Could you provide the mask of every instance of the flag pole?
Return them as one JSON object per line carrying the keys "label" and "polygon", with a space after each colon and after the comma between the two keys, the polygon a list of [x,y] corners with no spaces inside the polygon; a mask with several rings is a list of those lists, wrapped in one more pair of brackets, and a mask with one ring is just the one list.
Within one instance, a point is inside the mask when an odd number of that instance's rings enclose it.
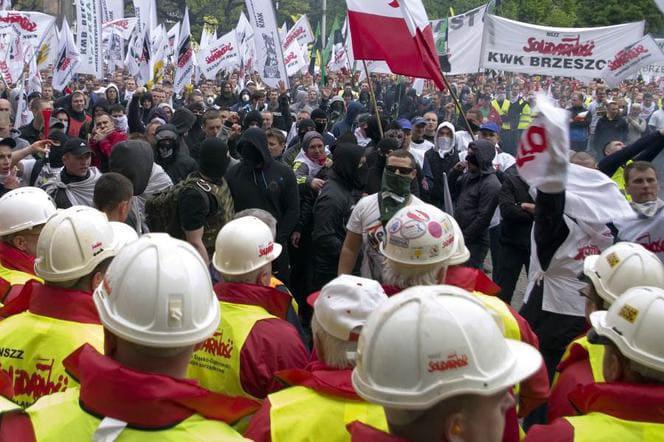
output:
{"label": "flag pole", "polygon": [[445,75],[441,69],[441,75],[445,86],[449,91],[452,98],[459,112],[462,117],[467,130],[470,135],[473,136],[475,135],[468,121],[454,90],[451,88],[449,83]]}
{"label": "flag pole", "polygon": [[383,129],[381,120],[373,87],[372,81],[367,67],[366,60],[362,60],[369,88],[370,95],[378,123],[378,126],[381,138],[383,138]]}

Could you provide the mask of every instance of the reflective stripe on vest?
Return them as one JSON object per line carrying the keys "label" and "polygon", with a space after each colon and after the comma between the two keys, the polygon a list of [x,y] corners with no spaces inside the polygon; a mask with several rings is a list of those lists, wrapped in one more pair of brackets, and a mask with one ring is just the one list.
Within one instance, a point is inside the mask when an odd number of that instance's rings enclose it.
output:
{"label": "reflective stripe on vest", "polygon": [[533,118],[531,108],[529,104],[525,104],[520,115],[520,117],[518,125],[518,129],[521,130],[525,130],[532,122]]}
{"label": "reflective stripe on vest", "polygon": [[272,442],[295,441],[350,441],[350,434],[346,429],[346,425],[357,420],[384,431],[388,431],[386,419],[382,407],[362,401],[357,401],[321,394],[312,389],[300,386],[294,386],[269,395],[271,436]]}
{"label": "reflective stripe on vest", "polygon": [[655,441],[660,442],[664,441],[664,424],[622,420],[602,413],[595,412],[582,416],[568,417],[564,418],[571,424],[574,429],[574,441],[598,441],[643,442]]}
{"label": "reflective stripe on vest", "polygon": [[[587,352],[589,364],[591,368],[593,379],[595,383],[604,382],[603,367],[603,362],[605,350],[605,346],[603,345],[592,344],[588,341],[587,336],[583,336],[571,342],[565,351],[561,360],[562,362],[568,359],[570,355],[573,346],[579,346]],[[558,372],[553,382],[554,386],[557,380]]]}
{"label": "reflective stripe on vest", "polygon": [[285,293],[288,293],[291,297],[291,304],[295,312],[295,313],[299,313],[299,307],[297,302],[294,298],[292,294],[285,284],[280,280],[272,275],[269,286]]}
{"label": "reflective stripe on vest", "polygon": [[[34,275],[24,272],[17,270],[10,269],[5,267],[0,263],[0,292],[0,300],[3,300],[5,296],[9,291],[12,286],[23,285],[30,280],[36,280],[43,283],[43,280]],[[1,288],[3,286],[7,287],[3,291]],[[4,284],[1,283],[4,280]]]}
{"label": "reflective stripe on vest", "polygon": [[507,117],[509,112],[510,104],[510,100],[505,99],[500,107],[497,100],[493,100],[491,104],[495,110],[500,116],[503,121],[501,127],[503,130],[507,130],[511,129],[510,123],[505,121],[505,117]]}
{"label": "reflective stripe on vest", "polygon": [[3,413],[11,411],[21,410],[21,407],[17,404],[6,398],[2,396],[0,396],[0,414]]}
{"label": "reflective stripe on vest", "polygon": [[502,321],[503,329],[503,333],[506,338],[521,341],[521,334],[518,323],[505,303],[500,298],[483,294],[479,292],[473,292],[486,307],[498,314]]}
{"label": "reflective stripe on vest", "polygon": [[196,379],[205,388],[212,391],[232,396],[239,396],[257,399],[243,390],[240,377],[240,357],[241,351],[255,323],[261,320],[275,318],[263,308],[258,306],[225,302],[220,302],[221,314],[221,323],[214,335],[201,344],[197,345],[188,369],[187,376]]}
{"label": "reflective stripe on vest", "polygon": [[[631,196],[627,193],[625,189],[624,172],[624,166],[620,166],[614,173],[611,178],[617,185],[619,190],[625,197],[628,201],[632,200]],[[628,160],[625,164],[625,166],[633,163],[633,160]]]}
{"label": "reflective stripe on vest", "polygon": [[[40,442],[61,441],[65,439],[72,441],[90,441],[102,420],[82,410],[79,404],[79,388],[72,388],[64,392],[45,397],[40,400],[27,411],[35,433],[36,441]],[[187,419],[170,428],[162,430],[149,430],[143,431],[128,427],[121,432],[118,441],[138,441],[155,440],[173,442],[185,440],[234,441],[244,441],[241,435],[224,422],[207,420],[196,413]]]}
{"label": "reflective stripe on vest", "polygon": [[71,353],[85,343],[89,343],[99,351],[103,353],[103,329],[101,325],[79,323],[37,315],[28,311],[10,317],[0,322],[0,368],[7,371],[13,382],[14,392],[13,400],[23,407],[29,406],[42,396],[61,391],[78,384],[65,371],[62,361]]}

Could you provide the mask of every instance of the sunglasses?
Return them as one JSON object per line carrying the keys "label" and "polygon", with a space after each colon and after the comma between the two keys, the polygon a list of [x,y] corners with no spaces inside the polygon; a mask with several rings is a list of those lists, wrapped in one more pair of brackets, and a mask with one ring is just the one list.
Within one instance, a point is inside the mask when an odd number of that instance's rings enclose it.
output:
{"label": "sunglasses", "polygon": [[386,165],[385,167],[388,171],[392,173],[396,173],[399,172],[399,174],[403,175],[407,175],[411,173],[414,169],[411,167],[403,167],[390,165]]}

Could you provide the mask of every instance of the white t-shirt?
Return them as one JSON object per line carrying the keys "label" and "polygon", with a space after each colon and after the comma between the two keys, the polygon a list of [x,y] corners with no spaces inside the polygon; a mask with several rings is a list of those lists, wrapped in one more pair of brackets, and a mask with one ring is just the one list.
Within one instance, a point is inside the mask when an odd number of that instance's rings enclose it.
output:
{"label": "white t-shirt", "polygon": [[[362,248],[363,257],[361,267],[361,276],[379,281],[382,281],[382,270],[384,259],[379,247],[385,235],[384,229],[380,219],[380,210],[378,202],[378,194],[372,194],[362,198],[354,207],[346,226],[347,230],[362,236],[363,243]],[[424,203],[418,198],[412,195],[409,205],[419,205]]]}
{"label": "white t-shirt", "polygon": [[411,141],[410,145],[409,150],[419,165],[420,168],[423,168],[424,156],[427,151],[434,147],[433,143],[427,140],[422,140],[422,143],[416,143]]}
{"label": "white t-shirt", "polygon": [[658,130],[664,128],[664,110],[660,109],[660,110],[655,111],[650,118],[650,119],[648,123],[651,127],[652,126]]}

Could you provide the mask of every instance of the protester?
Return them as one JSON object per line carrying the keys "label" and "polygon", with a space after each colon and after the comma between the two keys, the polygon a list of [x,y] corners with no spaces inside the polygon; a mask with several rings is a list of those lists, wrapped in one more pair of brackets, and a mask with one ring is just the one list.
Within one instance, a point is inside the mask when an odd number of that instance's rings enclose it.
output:
{"label": "protester", "polygon": [[[36,245],[35,274],[43,280],[44,284],[34,281],[28,282],[15,300],[4,308],[15,314],[0,322],[0,334],[4,346],[15,350],[0,355],[2,367],[12,373],[15,390],[14,400],[25,408],[42,396],[62,391],[74,385],[75,379],[67,373],[61,364],[64,358],[84,343],[88,343],[99,350],[103,348],[103,331],[92,301],[92,291],[99,285],[110,262],[120,249],[121,244],[105,215],[92,208],[76,206],[52,215],[43,227]],[[41,388],[29,388],[25,383],[28,378],[40,383]]]}
{"label": "protester", "polygon": [[[135,439],[149,438],[187,440],[214,439],[227,441],[244,439],[230,426],[257,408],[257,402],[210,392],[186,379],[186,367],[196,344],[214,332],[220,318],[205,265],[192,247],[165,235],[148,235],[130,245],[117,257],[89,302],[92,312],[100,318],[104,336],[103,349],[85,343],[63,360],[64,366],[82,385],[56,394],[28,409],[25,415],[4,416],[0,429],[0,440],[59,440],[64,433],[74,440],[91,440],[104,433],[108,422],[119,423],[112,438]],[[136,288],[126,285],[127,280],[136,281],[145,288],[140,292],[146,302],[140,306],[131,302]],[[174,293],[188,294],[184,300],[174,301]],[[164,311],[163,315],[154,316],[155,310]],[[57,417],[67,415],[66,421]],[[101,336],[102,328],[97,324]]]}
{"label": "protester", "polygon": [[357,364],[352,377],[353,386],[358,395],[368,401],[384,407],[390,434],[398,439],[390,438],[381,430],[359,422],[352,423],[349,428],[353,441],[382,440],[437,440],[502,441],[505,428],[505,415],[515,404],[510,388],[530,376],[543,362],[536,349],[526,344],[503,337],[498,326],[489,311],[462,289],[445,285],[429,287],[414,287],[394,296],[380,306],[371,314],[362,330],[358,347]]}
{"label": "protester", "polygon": [[282,247],[275,242],[268,226],[255,217],[245,217],[229,222],[219,232],[212,261],[214,268],[219,271],[224,281],[213,286],[220,304],[222,320],[216,333],[197,346],[189,366],[188,375],[196,379],[205,387],[213,391],[231,395],[261,399],[283,387],[273,376],[280,370],[302,368],[306,365],[307,353],[296,329],[285,320],[291,307],[291,295],[271,287],[272,263],[281,253]]}
{"label": "protester", "polygon": [[381,407],[364,402],[352,387],[351,378],[357,344],[357,338],[369,314],[388,299],[380,285],[375,281],[343,274],[325,285],[318,295],[312,295],[314,311],[312,323],[314,350],[319,359],[308,363],[303,369],[280,371],[276,376],[290,387],[268,396],[257,413],[253,416],[245,435],[256,442],[290,440],[343,440],[347,439],[346,424],[356,419],[381,429],[387,429],[384,413]]}

